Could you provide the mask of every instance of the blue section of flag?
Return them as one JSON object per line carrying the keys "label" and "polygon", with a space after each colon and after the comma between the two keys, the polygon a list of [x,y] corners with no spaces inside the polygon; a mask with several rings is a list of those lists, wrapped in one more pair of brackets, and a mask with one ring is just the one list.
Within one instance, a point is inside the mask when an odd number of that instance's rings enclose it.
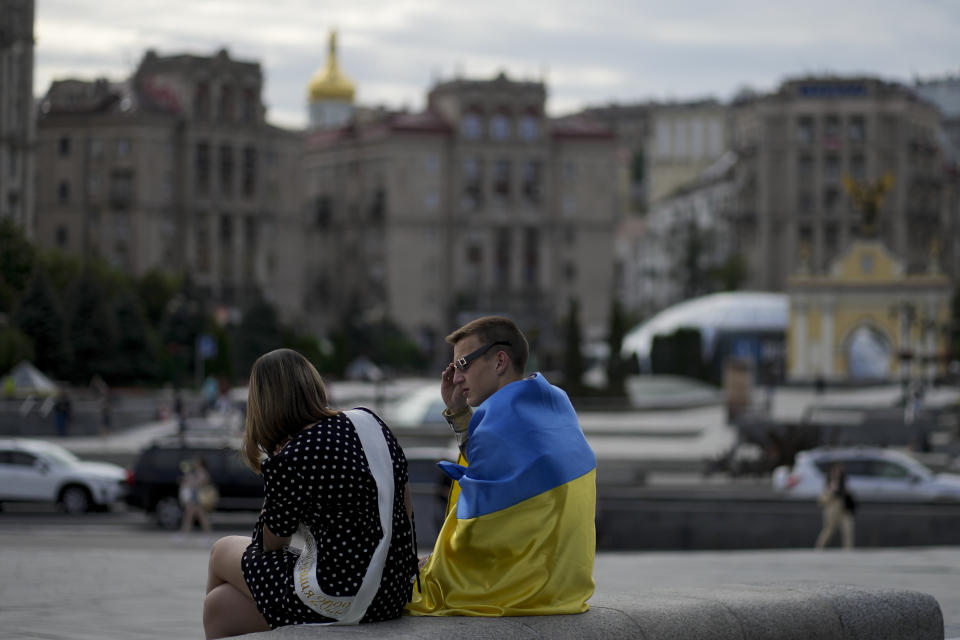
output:
{"label": "blue section of flag", "polygon": [[583,434],[573,407],[564,391],[548,383],[542,375],[538,374],[506,385],[477,407],[471,420],[466,451],[468,467],[442,461],[439,466],[461,486],[456,515],[461,519],[472,518],[504,509],[578,478],[596,468],[596,459]]}

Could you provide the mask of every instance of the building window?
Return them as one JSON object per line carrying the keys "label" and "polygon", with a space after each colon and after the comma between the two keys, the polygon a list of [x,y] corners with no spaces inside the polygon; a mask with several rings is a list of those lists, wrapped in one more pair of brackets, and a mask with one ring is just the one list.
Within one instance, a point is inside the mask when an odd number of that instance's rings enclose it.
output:
{"label": "building window", "polygon": [[257,102],[256,91],[250,87],[243,90],[242,109],[242,118],[244,122],[255,122],[257,115]]}
{"label": "building window", "polygon": [[671,151],[670,128],[668,122],[662,120],[657,122],[656,129],[656,136],[657,156],[661,158],[667,158],[671,157]]}
{"label": "building window", "polygon": [[98,195],[100,190],[100,177],[96,175],[90,175],[88,179],[87,186],[88,196],[94,197]]}
{"label": "building window", "polygon": [[229,214],[225,214],[220,217],[219,238],[221,244],[227,247],[231,246],[233,233],[233,221]]}
{"label": "building window", "polygon": [[242,187],[244,196],[249,197],[253,196],[256,192],[257,172],[257,152],[255,148],[246,146],[243,150]]}
{"label": "building window", "polygon": [[496,238],[495,259],[495,282],[497,286],[504,287],[509,286],[510,279],[511,247],[510,228],[502,228],[497,230]]}
{"label": "building window", "polygon": [[840,199],[840,192],[838,188],[829,185],[824,191],[824,198],[823,203],[824,213],[831,214],[836,212]]}
{"label": "building window", "polygon": [[479,140],[482,136],[483,125],[481,115],[476,111],[472,110],[465,113],[461,122],[461,133],[463,137],[469,140]]}
{"label": "building window", "polygon": [[232,194],[233,188],[233,177],[234,173],[233,164],[233,149],[228,145],[222,145],[219,150],[220,178],[220,189],[221,193],[228,196]]}
{"label": "building window", "polygon": [[536,288],[539,281],[539,246],[540,242],[538,229],[534,228],[528,228],[525,232],[524,263],[524,283],[529,287]]}
{"label": "building window", "polygon": [[111,204],[114,208],[123,209],[127,208],[131,203],[133,196],[133,172],[129,170],[116,170],[111,173],[110,180],[110,193],[109,195]]}
{"label": "building window", "polygon": [[527,160],[523,166],[523,194],[527,201],[533,204],[539,204],[541,195],[541,162],[534,160]]}
{"label": "building window", "polygon": [[718,120],[715,119],[710,121],[709,126],[709,154],[712,156],[717,156],[721,154],[723,150],[723,134],[722,123]]}
{"label": "building window", "polygon": [[673,153],[674,157],[688,157],[687,138],[687,130],[688,122],[685,120],[678,120],[674,122],[674,142]]}
{"label": "building window", "polygon": [[841,139],[842,135],[841,128],[841,122],[839,117],[835,115],[826,115],[824,122],[823,140],[825,148],[830,149],[839,149],[841,144]]}
{"label": "building window", "polygon": [[131,149],[131,141],[127,138],[119,138],[116,143],[116,151],[118,159],[126,159],[130,155]]}
{"label": "building window", "polygon": [[427,192],[424,196],[424,206],[426,211],[431,213],[436,212],[439,206],[439,198],[437,192],[432,190]]}
{"label": "building window", "polygon": [[319,195],[315,202],[315,225],[318,229],[323,230],[327,229],[331,223],[332,215],[332,202],[330,196],[324,195]]}
{"label": "building window", "polygon": [[476,286],[482,286],[483,280],[483,248],[478,244],[471,244],[467,246],[466,257],[467,266],[466,273],[468,280]]}
{"label": "building window", "polygon": [[197,120],[208,120],[210,116],[210,94],[209,85],[205,82],[201,82],[196,85],[194,104],[194,115]]}
{"label": "building window", "polygon": [[210,239],[208,225],[205,218],[201,218],[197,224],[197,229],[195,239],[195,265],[198,272],[203,273],[208,273],[210,269]]}
{"label": "building window", "polygon": [[494,180],[493,189],[495,194],[501,201],[505,201],[509,200],[510,194],[510,182],[511,164],[509,160],[502,159],[495,161],[494,168]]}
{"label": "building window", "polygon": [[866,139],[866,130],[865,117],[858,115],[854,115],[849,118],[847,130],[847,136],[848,140],[854,143],[863,143]]}
{"label": "building window", "polygon": [[808,184],[813,178],[813,157],[806,153],[798,155],[798,173],[800,181]]}
{"label": "building window", "polygon": [[221,89],[220,96],[218,117],[223,122],[232,122],[233,118],[234,105],[233,104],[233,91],[232,87],[228,85],[224,85]]}
{"label": "building window", "polygon": [[483,194],[482,188],[483,176],[483,166],[482,159],[478,157],[469,157],[464,160],[463,167],[463,191],[461,203],[463,208],[468,211],[477,209],[482,206]]}
{"label": "building window", "polygon": [[524,141],[530,142],[539,138],[539,118],[533,114],[524,114],[519,118],[518,129],[520,138]]}
{"label": "building window", "polygon": [[370,203],[369,213],[369,217],[372,222],[378,223],[382,223],[386,216],[386,193],[383,188],[379,188],[374,192],[373,197]]}
{"label": "building window", "polygon": [[93,159],[98,159],[102,157],[103,150],[103,146],[100,138],[91,138],[89,143],[89,147],[90,157]]}
{"label": "building window", "polygon": [[827,154],[824,158],[824,176],[827,182],[837,182],[840,177],[840,162],[839,157],[835,154]]}
{"label": "building window", "polygon": [[508,139],[510,136],[510,121],[506,113],[498,112],[491,117],[490,122],[490,134],[492,139],[500,141]]}
{"label": "building window", "polygon": [[56,230],[55,241],[58,248],[63,249],[67,248],[68,240],[68,229],[63,225],[59,225]]}
{"label": "building window", "polygon": [[210,175],[210,145],[204,141],[196,144],[195,169],[195,183],[196,191],[201,194],[205,194],[209,191]]}
{"label": "building window", "polygon": [[802,116],[797,119],[796,128],[796,141],[801,144],[808,144],[812,142],[814,125],[812,117],[806,116]]}
{"label": "building window", "polygon": [[850,175],[854,180],[861,181],[864,179],[866,173],[865,170],[865,159],[863,155],[859,154],[855,154],[850,157]]}
{"label": "building window", "polygon": [[69,183],[65,181],[61,181],[58,186],[58,199],[61,204],[65,204],[69,203],[70,197],[70,187]]}
{"label": "building window", "polygon": [[810,214],[813,208],[813,197],[809,191],[804,190],[799,193],[797,207],[800,214]]}
{"label": "building window", "polygon": [[700,118],[696,118],[691,121],[690,155],[694,158],[700,158],[703,154],[704,121]]}
{"label": "building window", "polygon": [[59,138],[58,150],[59,148],[59,155],[63,157],[67,157],[70,155],[71,145],[71,139],[67,136],[63,136]]}

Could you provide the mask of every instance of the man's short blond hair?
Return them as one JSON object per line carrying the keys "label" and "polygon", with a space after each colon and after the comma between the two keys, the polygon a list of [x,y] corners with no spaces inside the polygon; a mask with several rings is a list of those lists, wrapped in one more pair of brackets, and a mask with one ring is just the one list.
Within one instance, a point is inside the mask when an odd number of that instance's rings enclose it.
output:
{"label": "man's short blond hair", "polygon": [[461,327],[446,337],[446,342],[455,345],[461,340],[469,336],[477,336],[484,345],[496,342],[507,342],[510,344],[502,349],[509,355],[515,371],[521,375],[524,374],[529,355],[529,345],[522,332],[513,320],[500,316],[486,316],[474,320]]}

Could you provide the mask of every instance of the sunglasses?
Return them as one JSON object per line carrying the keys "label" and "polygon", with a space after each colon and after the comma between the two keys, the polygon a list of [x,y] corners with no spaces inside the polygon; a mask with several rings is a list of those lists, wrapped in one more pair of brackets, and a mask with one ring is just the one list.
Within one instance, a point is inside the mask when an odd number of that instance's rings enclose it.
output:
{"label": "sunglasses", "polygon": [[500,345],[510,346],[512,343],[505,341],[499,341],[491,343],[476,350],[467,355],[457,359],[454,363],[455,368],[462,373],[465,372],[472,362],[486,353],[495,346]]}

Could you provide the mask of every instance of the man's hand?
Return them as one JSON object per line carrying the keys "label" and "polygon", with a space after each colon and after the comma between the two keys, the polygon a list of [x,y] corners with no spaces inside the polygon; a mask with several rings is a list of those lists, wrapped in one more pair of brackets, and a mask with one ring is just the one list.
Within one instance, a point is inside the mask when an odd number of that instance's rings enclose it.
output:
{"label": "man's hand", "polygon": [[455,384],[454,380],[457,370],[451,362],[442,373],[441,390],[442,399],[448,410],[452,413],[456,413],[464,410],[467,406],[467,402],[462,388],[462,384]]}

